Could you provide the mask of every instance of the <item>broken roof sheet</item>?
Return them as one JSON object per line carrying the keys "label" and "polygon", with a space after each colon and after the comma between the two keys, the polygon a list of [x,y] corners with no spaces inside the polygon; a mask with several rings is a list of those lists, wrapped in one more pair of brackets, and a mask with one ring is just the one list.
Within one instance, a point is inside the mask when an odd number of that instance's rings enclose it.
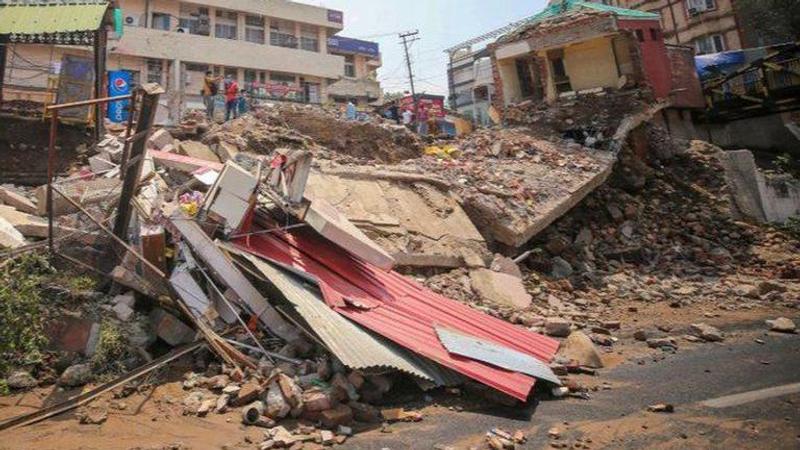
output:
{"label": "broken roof sheet", "polygon": [[437,326],[436,331],[440,340],[450,353],[485,362],[489,364],[518,372],[525,373],[534,377],[561,385],[561,382],[548,365],[535,358],[521,352],[455,331]]}
{"label": "broken roof sheet", "polygon": [[324,343],[327,348],[344,364],[352,369],[391,368],[434,382],[438,386],[449,384],[448,377],[417,363],[416,357],[412,357],[375,337],[334,311],[320,298],[319,294],[295,277],[250,254],[226,246],[225,248],[231,250],[244,257],[268,280],[281,292]]}
{"label": "broken roof sheet", "polygon": [[510,348],[545,362],[551,361],[559,345],[557,341],[487,315],[455,301],[439,295],[394,271],[386,272],[376,268],[347,253],[308,230],[295,230],[291,232],[255,235],[236,240],[235,244],[244,250],[264,258],[302,270],[316,277],[326,302],[338,312],[358,324],[381,335],[411,351],[520,400],[526,400],[535,382],[531,376],[488,365],[482,362],[450,354],[438,339],[435,327],[442,326]]}
{"label": "broken roof sheet", "polygon": [[55,3],[23,3],[0,6],[0,34],[32,34],[59,33],[96,30],[100,28],[106,12],[109,6],[109,2],[92,2],[86,1],[81,4]]}

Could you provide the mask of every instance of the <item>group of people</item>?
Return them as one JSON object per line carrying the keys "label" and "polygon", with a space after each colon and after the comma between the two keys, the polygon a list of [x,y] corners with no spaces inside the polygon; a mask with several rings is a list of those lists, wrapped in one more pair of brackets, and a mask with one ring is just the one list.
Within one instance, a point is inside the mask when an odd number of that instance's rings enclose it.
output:
{"label": "group of people", "polygon": [[388,119],[393,120],[398,124],[402,124],[421,135],[426,135],[437,128],[435,117],[431,116],[428,105],[422,104],[418,105],[418,117],[415,118],[414,112],[408,108],[401,110],[397,101],[393,101],[384,111],[384,116]]}
{"label": "group of people", "polygon": [[229,75],[225,77],[217,76],[215,77],[211,71],[207,71],[204,80],[202,92],[203,99],[206,109],[207,116],[212,122],[214,119],[215,107],[217,96],[220,94],[219,89],[220,83],[224,81],[223,88],[223,94],[225,98],[225,122],[237,118],[247,110],[246,90],[240,88],[237,81],[233,77]]}

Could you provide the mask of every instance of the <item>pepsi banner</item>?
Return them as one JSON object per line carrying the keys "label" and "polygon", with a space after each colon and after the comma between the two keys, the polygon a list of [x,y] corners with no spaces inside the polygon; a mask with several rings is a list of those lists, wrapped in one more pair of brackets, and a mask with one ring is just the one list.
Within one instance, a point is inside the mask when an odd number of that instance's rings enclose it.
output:
{"label": "pepsi banner", "polygon": [[[130,94],[131,90],[131,75],[130,71],[121,70],[117,71],[112,71],[108,72],[109,89],[109,95],[111,97]],[[107,111],[108,119],[116,123],[124,122],[128,120],[129,108],[130,100],[122,100],[109,103]]]}

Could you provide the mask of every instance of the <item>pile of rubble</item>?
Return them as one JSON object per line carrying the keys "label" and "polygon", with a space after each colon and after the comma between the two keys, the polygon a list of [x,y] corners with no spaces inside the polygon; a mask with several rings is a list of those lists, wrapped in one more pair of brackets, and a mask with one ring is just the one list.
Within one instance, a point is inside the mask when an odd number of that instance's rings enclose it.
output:
{"label": "pile of rubble", "polygon": [[[300,105],[269,105],[226,124],[207,124],[199,113],[174,130],[159,129],[150,133],[141,155],[131,157],[130,130],[118,129],[93,146],[88,165],[56,180],[53,202],[55,249],[66,261],[114,280],[111,291],[78,295],[80,308],[68,307],[50,329],[51,351],[73,355],[59,370],[11,371],[7,383],[18,390],[56,381],[66,387],[84,385],[97,375],[96,353],[123,363],[113,368],[123,376],[91,391],[88,401],[110,391],[124,391],[140,377],[190,354],[192,370],[182,375],[184,415],[232,414],[246,426],[265,428],[264,439],[254,443],[263,449],[341,444],[355,432],[381,422],[421,420],[419,413],[377,409],[397,384],[412,381],[420,390],[473,384],[508,404],[529,399],[536,382],[554,396],[588,397],[587,388],[570,377],[603,367],[599,349],[612,349],[627,318],[642,305],[665,303],[675,309],[706,301],[718,308],[746,308],[763,301],[798,307],[796,287],[778,281],[800,278],[797,241],[731,219],[730,201],[715,147],[699,142],[666,163],[675,150],[660,128],[647,124],[653,158],[643,162],[626,143],[627,133],[647,119],[646,106],[635,96],[578,96],[551,110],[519,104],[508,112],[513,128],[479,130],[454,140],[433,140],[427,148],[410,132],[374,116],[358,123],[346,121],[336,112]],[[48,234],[46,185],[35,189],[0,188],[0,245],[19,253],[44,248]],[[654,348],[675,348],[677,339],[662,330],[647,330],[637,336]],[[704,343],[725,339],[718,329],[697,322],[686,335]],[[489,444],[505,448],[526,438],[495,429]],[[35,422],[64,404],[0,424],[0,429]],[[85,405],[78,416],[83,423],[102,423],[104,415]],[[791,255],[780,262],[760,257],[757,246]],[[769,325],[776,330],[794,330],[794,324],[778,319]]]}
{"label": "pile of rubble", "polygon": [[[220,126],[214,125],[198,140],[189,139],[192,130],[206,127],[194,118],[174,134],[161,128],[149,134],[145,145],[137,146],[130,130],[116,129],[95,145],[88,165],[54,181],[50,200],[48,186],[39,187],[31,197],[3,190],[3,201],[43,217],[52,201],[53,254],[114,281],[113,291],[83,301],[83,310],[50,331],[55,353],[67,351],[82,355],[49,379],[69,388],[95,380],[93,358],[98,352],[109,358],[104,339],[131,351],[112,353],[126,362],[116,369],[132,373],[96,388],[79,402],[53,406],[0,424],[0,429],[30,423],[114,390],[205,345],[217,361],[202,356],[196,371],[185,375],[184,413],[200,415],[241,407],[244,424],[271,428],[262,448],[281,447],[312,439],[326,445],[343,442],[355,422],[420,420],[416,414],[372,408],[389,392],[396,377],[412,380],[422,389],[463,384],[470,379],[496,391],[496,397],[526,402],[537,380],[554,386],[562,383],[548,365],[559,345],[556,341],[483,314],[433,292],[392,270],[397,261],[320,195],[305,195],[314,157],[338,153],[278,122],[293,114],[275,106]],[[413,154],[418,141],[411,138],[412,148],[404,147],[407,131],[372,123],[355,124],[369,140],[388,139],[408,154],[393,153],[392,158]],[[42,249],[48,241],[28,242],[18,238],[5,246],[18,253]],[[511,367],[478,350],[486,345],[518,357]],[[96,423],[104,417],[87,407],[78,414],[83,423]],[[276,423],[285,418],[301,419],[301,426],[291,434]],[[319,121],[339,119],[312,111]],[[541,152],[549,163],[560,164],[551,153]],[[30,376],[15,372],[13,380],[30,380]],[[47,220],[35,218],[47,233]],[[14,382],[14,389],[32,385]],[[127,288],[133,293],[113,295]]]}
{"label": "pile of rubble", "polygon": [[376,117],[369,120],[347,121],[336,111],[308,105],[280,104],[269,104],[251,114],[221,125],[215,126],[203,136],[203,142],[212,146],[227,143],[233,145],[240,151],[268,154],[279,148],[286,148],[315,150],[315,157],[355,161],[372,160],[384,162],[394,162],[419,156],[421,152],[421,143],[418,137],[406,128]]}

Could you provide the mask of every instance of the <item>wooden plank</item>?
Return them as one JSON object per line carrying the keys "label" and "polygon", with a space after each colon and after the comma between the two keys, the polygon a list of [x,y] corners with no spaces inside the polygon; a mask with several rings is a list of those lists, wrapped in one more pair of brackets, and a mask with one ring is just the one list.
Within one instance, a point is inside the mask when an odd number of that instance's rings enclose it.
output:
{"label": "wooden plank", "polygon": [[299,331],[281,317],[279,313],[275,310],[249,281],[233,264],[194,220],[183,218],[173,218],[169,221],[176,228],[198,257],[206,264],[216,279],[232,290],[236,295],[265,326],[278,336],[289,342],[295,341],[302,338]]}

